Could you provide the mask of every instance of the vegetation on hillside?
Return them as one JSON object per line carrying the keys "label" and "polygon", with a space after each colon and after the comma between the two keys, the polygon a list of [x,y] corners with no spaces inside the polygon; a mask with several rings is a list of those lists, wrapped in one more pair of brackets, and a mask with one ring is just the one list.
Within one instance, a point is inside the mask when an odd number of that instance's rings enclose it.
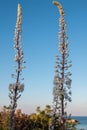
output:
{"label": "vegetation on hillside", "polygon": [[[49,130],[51,119],[52,118],[51,114],[52,110],[50,106],[51,105],[46,105],[45,109],[41,109],[39,105],[36,109],[36,113],[34,113],[27,115],[29,114],[22,113],[20,109],[17,109],[15,113],[15,119],[13,127],[14,127],[14,130]],[[2,111],[0,113],[0,130],[8,130],[8,126],[9,116],[10,113],[9,109],[8,109],[4,107]],[[76,127],[76,123],[68,122],[67,123],[67,130],[69,129],[70,130],[76,130],[75,125]],[[60,127],[59,126],[58,122],[57,122],[54,130],[62,130],[58,128]]]}

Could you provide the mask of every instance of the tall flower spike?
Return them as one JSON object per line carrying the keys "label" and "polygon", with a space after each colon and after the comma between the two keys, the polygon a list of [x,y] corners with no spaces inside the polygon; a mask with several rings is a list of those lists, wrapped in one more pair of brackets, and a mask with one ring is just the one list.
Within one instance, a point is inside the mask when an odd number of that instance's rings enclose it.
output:
{"label": "tall flower spike", "polygon": [[15,80],[15,83],[11,83],[9,84],[9,88],[10,94],[9,92],[9,97],[11,101],[10,110],[10,114],[8,128],[10,130],[14,130],[15,122],[14,124],[15,120],[15,111],[17,107],[17,101],[20,97],[21,95],[21,91],[22,93],[24,89],[24,85],[25,84],[21,83],[21,79],[24,79],[20,77],[21,75],[22,69],[26,67],[23,65],[25,63],[23,59],[23,54],[24,56],[23,50],[21,48],[21,32],[22,16],[21,7],[19,3],[18,5],[18,9],[17,20],[15,30],[14,46],[14,48],[16,53],[14,59],[17,65],[15,69],[16,69],[16,74],[12,74],[12,76]]}
{"label": "tall flower spike", "polygon": [[58,7],[60,14],[60,15],[64,15],[64,11],[61,4],[59,2],[53,1],[53,5],[54,4]]}
{"label": "tall flower spike", "polygon": [[[59,48],[60,56],[56,56],[56,65],[55,69],[56,68],[55,72],[56,72],[54,79],[53,97],[53,112],[52,121],[51,125],[50,130],[55,130],[56,128],[57,127],[62,130],[66,130],[67,129],[66,126],[67,113],[65,109],[66,109],[66,106],[68,101],[71,102],[71,90],[70,92],[71,85],[71,81],[72,81],[70,77],[72,73],[68,72],[68,69],[72,66],[71,61],[68,61],[69,53],[68,44],[68,40],[66,32],[66,26],[64,16],[65,14],[61,4],[59,2],[53,1],[53,4],[56,5],[60,13],[60,17],[59,21],[60,31],[58,37],[59,35]],[[59,126],[56,126],[57,125]]]}
{"label": "tall flower spike", "polygon": [[18,4],[18,14],[17,19],[16,28],[20,28],[22,21],[22,13],[20,4]]}

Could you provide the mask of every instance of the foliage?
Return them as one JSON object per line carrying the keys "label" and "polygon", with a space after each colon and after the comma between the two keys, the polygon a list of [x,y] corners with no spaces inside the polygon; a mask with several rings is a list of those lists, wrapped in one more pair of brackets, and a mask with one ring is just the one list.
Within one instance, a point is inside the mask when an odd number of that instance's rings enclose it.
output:
{"label": "foliage", "polygon": [[0,112],[0,130],[7,130],[8,123],[9,115],[9,111],[7,109],[3,108],[3,111]]}
{"label": "foliage", "polygon": [[[45,109],[41,110],[40,106],[36,108],[36,113],[33,113],[29,115],[27,114],[22,113],[20,109],[17,109],[15,113],[14,128],[13,126],[14,130],[49,130],[51,118],[51,114],[52,110],[50,106],[51,105],[46,105]],[[9,114],[10,114],[9,109],[4,108],[3,111],[0,112],[0,130],[8,130],[8,128]],[[76,130],[75,125],[76,127],[76,124],[68,123],[67,124],[67,130]],[[59,122],[56,122],[56,124],[54,130],[61,130],[61,127],[59,126]],[[39,107],[39,111],[38,113],[38,109]]]}
{"label": "foliage", "polygon": [[[37,113],[33,113],[29,115],[27,115],[21,112],[21,110],[17,109],[19,110],[16,110],[14,123],[13,126],[14,130],[48,130],[49,128],[49,122],[51,117],[49,112],[51,112],[51,111],[50,107],[51,108],[48,104],[44,110],[39,109],[41,110],[38,112],[37,110]],[[6,108],[5,111],[1,112],[0,115],[1,119],[0,117],[1,121],[0,119],[0,130],[8,130],[7,128],[8,124],[9,118],[8,118],[10,113]]]}

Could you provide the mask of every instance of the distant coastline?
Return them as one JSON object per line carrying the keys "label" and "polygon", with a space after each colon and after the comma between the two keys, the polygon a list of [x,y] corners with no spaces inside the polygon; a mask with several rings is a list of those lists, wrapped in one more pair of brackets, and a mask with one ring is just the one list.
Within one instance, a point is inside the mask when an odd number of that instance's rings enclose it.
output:
{"label": "distant coastline", "polygon": [[82,130],[87,130],[87,116],[72,116],[71,118],[79,121],[79,125],[78,123],[76,127],[78,129],[76,130],[84,129]]}

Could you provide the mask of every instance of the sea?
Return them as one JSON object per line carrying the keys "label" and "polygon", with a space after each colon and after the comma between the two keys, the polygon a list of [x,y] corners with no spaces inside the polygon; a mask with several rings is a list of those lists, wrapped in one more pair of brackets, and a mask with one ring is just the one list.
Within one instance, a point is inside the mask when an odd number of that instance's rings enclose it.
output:
{"label": "sea", "polygon": [[76,130],[87,130],[87,116],[73,116],[72,119],[76,119],[78,122],[79,120],[79,122],[76,127]]}

